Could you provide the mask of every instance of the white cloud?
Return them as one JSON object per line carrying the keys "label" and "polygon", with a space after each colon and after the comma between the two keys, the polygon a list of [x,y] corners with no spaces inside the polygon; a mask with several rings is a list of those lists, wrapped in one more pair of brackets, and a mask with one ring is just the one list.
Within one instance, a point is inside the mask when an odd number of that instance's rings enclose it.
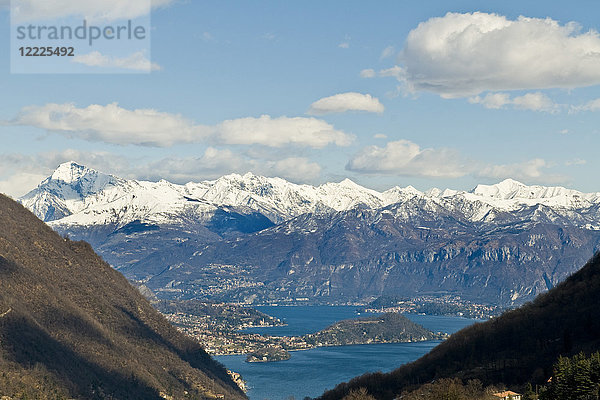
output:
{"label": "white cloud", "polygon": [[353,137],[341,131],[335,130],[333,126],[319,119],[298,117],[282,117],[274,118],[264,115],[258,118],[250,117],[224,121],[215,127],[215,134],[219,142],[230,144],[240,144],[244,145],[257,144],[272,147],[281,147],[287,145],[295,145],[316,148],[322,148],[330,144],[341,146],[347,146],[353,141]]}
{"label": "white cloud", "polygon": [[500,179],[512,178],[526,182],[551,183],[558,183],[566,181],[565,176],[553,174],[548,171],[551,166],[547,161],[539,158],[517,163],[498,165],[488,164],[480,160],[472,160],[460,154],[455,150],[446,148],[435,149],[431,148],[422,149],[419,145],[407,140],[400,140],[387,143],[385,147],[381,147],[373,145],[364,148],[352,157],[346,166],[346,170],[367,174],[410,176],[428,178],[458,178],[466,176]]}
{"label": "white cloud", "polygon": [[524,95],[511,98],[509,94],[505,93],[489,93],[483,97],[477,96],[469,98],[469,103],[482,104],[485,108],[492,109],[500,109],[509,106],[519,109],[544,112],[556,112],[561,107],[556,104],[546,95],[540,92],[535,92],[533,93],[527,93]]}
{"label": "white cloud", "polygon": [[380,56],[380,60],[382,60],[391,57],[395,54],[395,47],[393,46],[387,46],[382,52]]}
{"label": "white cloud", "polygon": [[578,166],[587,164],[587,161],[583,159],[575,158],[577,159],[570,160],[566,162],[565,161],[565,166]]}
{"label": "white cloud", "polygon": [[376,139],[386,139],[387,137],[387,135],[379,133],[380,134],[375,134],[373,137]]}
{"label": "white cloud", "polygon": [[397,65],[386,69],[382,69],[376,72],[374,69],[363,69],[360,73],[361,78],[373,78],[378,76],[381,77],[393,77],[403,82],[405,79],[406,71],[401,67]]}
{"label": "white cloud", "polygon": [[372,95],[352,92],[346,92],[323,98],[311,104],[308,114],[319,115],[334,113],[340,113],[348,111],[363,111],[381,113],[384,111],[384,107],[377,98],[370,96]]}
{"label": "white cloud", "polygon": [[66,136],[79,138],[90,141],[98,141],[123,145],[132,144],[163,147],[179,143],[197,142],[207,137],[210,132],[207,127],[196,126],[190,121],[179,115],[161,112],[151,109],[137,109],[132,111],[121,107],[116,103],[112,103],[105,106],[99,105],[91,105],[85,108],[78,108],[73,104],[56,104],[50,103],[43,106],[32,106],[24,107],[10,124],[32,126],[59,133]]}
{"label": "white cloud", "polygon": [[361,69],[360,76],[363,78],[372,78],[376,76],[376,73],[374,69],[363,69],[362,71]]}
{"label": "white cloud", "polygon": [[136,52],[126,57],[121,58],[109,55],[104,55],[97,51],[92,52],[87,54],[75,56],[71,61],[93,67],[117,68],[149,72],[163,69],[157,64],[152,62],[148,59],[143,51]]}
{"label": "white cloud", "polygon": [[598,98],[590,101],[582,105],[576,106],[572,106],[570,111],[572,112],[589,111],[595,112],[596,111],[600,111],[600,98]]}
{"label": "white cloud", "polygon": [[384,77],[394,77],[399,80],[403,80],[405,76],[406,72],[404,68],[401,67],[396,65],[390,68],[381,70],[378,73],[379,76]]}
{"label": "white cloud", "polygon": [[485,108],[492,109],[501,109],[506,105],[511,103],[510,95],[506,93],[490,93],[482,98],[479,96],[469,98],[469,102],[475,104],[482,104]]}
{"label": "white cloud", "polygon": [[228,149],[219,149],[212,147],[208,147],[201,156],[195,157],[169,157],[154,161],[136,168],[136,176],[143,179],[155,180],[166,179],[173,182],[180,183],[216,178],[224,174],[232,172],[247,172],[248,167],[253,166],[253,162],[235,153]]}
{"label": "white cloud", "polygon": [[480,177],[501,179],[510,178],[523,181],[535,181],[543,183],[563,183],[568,179],[562,175],[548,173],[547,170],[550,166],[546,160],[537,158],[523,162],[500,165],[490,165],[480,168],[474,175]]}
{"label": "white cloud", "polygon": [[51,1],[43,0],[18,0],[18,7],[13,7],[13,16],[18,21],[29,21],[60,18],[65,17],[78,17],[85,18],[89,20],[105,20],[132,19],[138,17],[147,15],[151,8],[163,7],[173,2],[173,0],[130,0],[126,1],[118,0],[55,0]]}
{"label": "white cloud", "polygon": [[539,92],[534,93],[528,93],[522,96],[514,97],[512,100],[512,104],[517,108],[527,110],[549,112],[556,112],[559,106],[552,101],[548,96]]}
{"label": "white cloud", "polygon": [[467,14],[448,13],[444,16],[433,18],[421,23],[409,33],[401,57],[406,73],[403,77],[409,90],[435,92],[444,97],[459,97],[472,96],[485,91],[522,90],[550,88],[572,88],[600,84],[600,35],[594,30],[581,33],[576,23],[559,24],[556,20],[522,17],[512,20],[500,15],[476,12]]}
{"label": "white cloud", "polygon": [[223,149],[208,147],[203,154],[197,157],[169,157],[146,163],[126,167],[119,170],[110,169],[115,173],[132,178],[155,180],[163,179],[182,184],[192,181],[196,182],[207,179],[214,179],[230,173],[241,173],[251,172],[261,175],[281,177],[293,181],[305,183],[315,180],[320,176],[321,168],[319,164],[302,157],[291,157],[274,160],[258,159],[234,152],[229,149]]}
{"label": "white cloud", "polygon": [[23,172],[17,172],[1,177],[0,178],[0,192],[9,196],[15,199],[27,193],[38,185],[47,175]]}
{"label": "white cloud", "polygon": [[179,143],[206,143],[251,145],[255,144],[270,147],[279,147],[290,145],[322,148],[330,144],[341,146],[349,145],[353,140],[353,136],[338,130],[326,122],[315,118],[293,117],[283,117],[273,118],[267,115],[256,118],[252,117],[228,120],[214,126],[198,125],[178,114],[172,114],[150,109],[129,110],[121,107],[116,103],[105,105],[91,105],[85,108],[79,108],[72,104],[50,104],[42,106],[31,106],[23,108],[15,118],[4,124],[15,125],[32,126],[74,138],[124,145],[137,145],[159,147],[167,147]]}
{"label": "white cloud", "polygon": [[465,168],[460,157],[454,150],[446,149],[421,149],[419,145],[407,140],[400,140],[387,143],[384,148],[374,145],[363,148],[348,162],[346,169],[352,171],[373,174],[389,174],[407,176],[434,177],[455,178],[466,175]]}
{"label": "white cloud", "polygon": [[307,158],[301,157],[291,157],[274,162],[273,164],[267,163],[266,167],[273,171],[266,174],[271,175],[275,175],[297,182],[308,182],[316,180],[320,176],[321,168],[319,164],[315,162],[310,162]]}

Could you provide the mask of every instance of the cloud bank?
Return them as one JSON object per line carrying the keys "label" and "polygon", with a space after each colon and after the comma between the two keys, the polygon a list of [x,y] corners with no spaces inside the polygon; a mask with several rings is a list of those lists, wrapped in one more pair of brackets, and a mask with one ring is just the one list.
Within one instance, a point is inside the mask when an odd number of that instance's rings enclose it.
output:
{"label": "cloud bank", "polygon": [[448,149],[421,149],[419,145],[407,140],[387,142],[385,148],[374,145],[363,148],[350,160],[345,168],[351,171],[365,173],[376,173],[409,176],[434,177],[457,178],[465,175],[463,166],[459,156],[455,151]]}
{"label": "cloud bank", "polygon": [[154,180],[165,179],[177,183],[186,183],[192,181],[196,182],[207,179],[214,179],[230,173],[238,173],[243,174],[250,171],[256,174],[268,176],[277,176],[291,181],[305,183],[317,179],[321,172],[321,166],[303,157],[290,157],[277,160],[266,160],[254,158],[234,152],[229,149],[220,149],[209,146],[201,156],[195,157],[168,157],[137,167],[135,173],[129,174],[146,179]]}
{"label": "cloud bank", "polygon": [[469,103],[482,104],[485,108],[492,109],[501,109],[509,106],[513,108],[518,109],[552,113],[559,110],[560,106],[556,104],[547,96],[539,91],[534,93],[527,93],[522,96],[510,97],[510,95],[506,93],[489,93],[483,97],[477,96],[469,98]]}
{"label": "cloud bank", "polygon": [[15,125],[32,126],[61,134],[65,136],[91,141],[96,141],[123,145],[132,144],[147,146],[164,147],[170,146],[176,143],[188,143],[202,140],[210,134],[209,128],[195,125],[190,121],[177,114],[170,114],[151,109],[143,109],[129,110],[121,107],[116,103],[105,105],[91,105],[81,109],[70,103],[62,104],[50,103],[42,106],[32,106],[24,107],[14,119],[8,123]]}
{"label": "cloud bank", "polygon": [[166,113],[151,109],[142,109],[128,110],[115,103],[105,105],[91,105],[82,109],[72,104],[50,104],[24,107],[15,118],[3,123],[15,126],[32,126],[69,137],[92,141],[124,145],[136,145],[156,147],[167,147],[181,143],[204,143],[248,145],[261,145],[269,147],[297,146],[315,148],[319,149],[331,144],[339,146],[347,146],[353,141],[354,137],[336,129],[327,122],[315,118],[293,117],[281,117],[273,118],[267,115],[229,120],[213,126],[199,125],[177,114]]}
{"label": "cloud bank", "polygon": [[499,179],[512,178],[525,181],[532,181],[550,183],[560,183],[567,179],[563,176],[549,173],[548,170],[551,166],[544,160],[539,158],[517,163],[498,165],[487,164],[479,160],[472,160],[462,155],[454,149],[440,148],[422,148],[417,144],[407,140],[390,141],[383,147],[374,145],[363,148],[352,157],[346,166],[347,170],[364,174],[381,175],[393,175],[426,178],[458,178],[466,176]]}
{"label": "cloud bank", "polygon": [[433,18],[421,23],[409,33],[400,59],[405,69],[403,78],[410,90],[434,92],[444,97],[463,97],[476,95],[485,91],[523,90],[553,88],[573,88],[600,84],[600,35],[594,30],[582,32],[576,23],[561,24],[552,19],[529,18],[521,16],[514,20],[495,14],[475,12],[471,13],[448,13],[444,16]]}
{"label": "cloud bank", "polygon": [[378,99],[368,94],[364,94],[353,92],[346,92],[323,98],[311,104],[307,114],[314,115],[321,115],[333,113],[341,113],[349,111],[363,111],[377,113],[381,113],[384,111],[384,107]]}
{"label": "cloud bank", "polygon": [[347,146],[353,141],[353,137],[341,131],[335,130],[333,126],[324,121],[314,118],[292,117],[283,117],[273,118],[267,115],[263,115],[258,118],[250,117],[224,121],[215,127],[215,135],[220,142],[227,144],[240,144],[245,145],[258,144],[271,147],[281,147],[287,145],[295,145],[316,148],[322,148],[330,144],[341,146]]}

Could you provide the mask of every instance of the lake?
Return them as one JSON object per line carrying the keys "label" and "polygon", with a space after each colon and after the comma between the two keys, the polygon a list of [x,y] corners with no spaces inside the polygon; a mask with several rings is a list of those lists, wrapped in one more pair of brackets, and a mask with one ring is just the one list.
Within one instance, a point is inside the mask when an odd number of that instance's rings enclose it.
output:
{"label": "lake", "polygon": [[[291,360],[269,363],[245,363],[246,355],[220,356],[214,357],[229,369],[241,374],[248,384],[249,388],[247,395],[252,400],[274,400],[295,398],[301,400],[308,396],[315,397],[339,383],[365,373],[378,371],[387,372],[420,357],[437,345],[440,341],[429,341],[414,343],[376,344],[318,348],[304,351],[292,352]],[[288,326],[267,328],[254,328],[246,331],[280,336],[301,335],[318,331],[340,320],[368,315],[364,313],[359,316],[356,312],[356,307],[350,306],[264,306],[255,308],[285,321]],[[418,315],[406,315],[412,320],[435,332],[453,333],[478,321],[464,318]]]}

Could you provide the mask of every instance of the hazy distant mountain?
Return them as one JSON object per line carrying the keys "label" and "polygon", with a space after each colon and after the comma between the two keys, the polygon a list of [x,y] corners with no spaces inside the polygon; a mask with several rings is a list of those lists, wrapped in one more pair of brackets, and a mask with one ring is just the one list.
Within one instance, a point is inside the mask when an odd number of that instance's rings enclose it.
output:
{"label": "hazy distant mountain", "polygon": [[340,385],[321,396],[322,400],[342,399],[352,390],[365,387],[370,395],[382,400],[399,398],[402,392],[419,385],[450,377],[457,377],[464,380],[479,379],[485,384],[523,385],[528,382],[534,384],[545,384],[553,374],[552,366],[560,356],[569,356],[582,352],[589,353],[598,351],[600,345],[600,253],[579,271],[552,290],[520,308],[507,312],[498,318],[468,327],[456,333],[418,360],[389,373],[367,374]]}
{"label": "hazy distant mountain", "polygon": [[464,297],[505,304],[526,300],[551,287],[571,273],[600,246],[600,193],[587,194],[559,187],[528,186],[509,179],[495,185],[479,185],[470,192],[433,189],[424,193],[410,187],[379,192],[362,187],[349,180],[317,186],[291,184],[283,179],[233,174],[211,181],[178,185],[163,181],[154,183],[123,179],[101,173],[73,163],[66,163],[20,201],[61,233],[89,241],[100,254],[129,278],[141,281],[164,297],[196,297],[243,301],[275,301],[300,297],[323,301],[363,300],[385,294],[406,295],[455,293]]}
{"label": "hazy distant mountain", "polygon": [[17,203],[0,194],[0,393],[11,398],[63,399],[182,399],[217,398],[219,394],[236,400],[246,397],[232,381],[223,367],[208,356],[197,342],[174,329],[123,276],[102,261],[86,243],[65,240]]}

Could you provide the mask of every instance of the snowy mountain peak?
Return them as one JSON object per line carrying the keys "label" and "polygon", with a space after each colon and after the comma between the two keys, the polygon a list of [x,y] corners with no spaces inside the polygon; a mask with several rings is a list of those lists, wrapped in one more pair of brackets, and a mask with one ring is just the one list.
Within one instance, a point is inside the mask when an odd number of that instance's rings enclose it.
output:
{"label": "snowy mountain peak", "polygon": [[60,197],[71,196],[75,193],[81,196],[86,196],[100,191],[109,184],[115,184],[122,180],[111,175],[105,174],[72,161],[58,165],[56,170],[33,191],[30,194],[40,190],[45,191],[49,191]]}
{"label": "snowy mountain peak", "polygon": [[202,183],[212,185],[223,186],[234,185],[248,187],[256,187],[268,185],[272,185],[276,182],[286,182],[279,178],[269,178],[253,174],[252,172],[248,172],[243,175],[235,173],[225,175],[213,181],[205,181]]}
{"label": "snowy mountain peak", "polygon": [[591,197],[576,190],[568,189],[562,187],[528,186],[520,182],[511,179],[507,179],[495,185],[479,185],[470,192],[476,195],[500,199],[546,199],[562,197]]}
{"label": "snowy mountain peak", "polygon": [[50,177],[50,180],[64,182],[69,184],[79,180],[84,176],[90,173],[97,173],[97,171],[88,168],[84,166],[80,165],[73,161],[71,161],[59,165]]}
{"label": "snowy mountain peak", "polygon": [[513,198],[521,192],[527,186],[522,183],[512,179],[506,179],[501,182],[497,184],[491,185],[483,185],[481,184],[475,187],[470,193],[486,197],[493,197],[503,199],[508,199]]}
{"label": "snowy mountain peak", "polygon": [[121,180],[111,175],[105,174],[72,161],[59,165],[52,175],[40,184],[37,189],[29,194],[39,191],[49,191],[60,198],[65,199],[76,197],[85,197],[100,192],[108,185],[114,185]]}
{"label": "snowy mountain peak", "polygon": [[409,193],[416,195],[422,195],[423,193],[418,190],[411,185],[409,185],[404,188],[403,189],[404,192]]}
{"label": "snowy mountain peak", "polygon": [[392,199],[397,198],[396,202],[406,198],[417,196],[423,196],[424,193],[421,192],[412,186],[410,185],[403,188],[403,187],[396,186],[383,192],[384,197],[390,199],[390,202],[394,202]]}
{"label": "snowy mountain peak", "polygon": [[517,186],[526,186],[526,185],[519,181],[509,178],[507,178],[497,184],[497,186],[508,186],[512,187]]}
{"label": "snowy mountain peak", "polygon": [[20,202],[42,220],[49,221],[60,219],[79,211],[83,208],[86,201],[110,186],[114,186],[126,181],[110,175],[105,174],[71,161],[59,165],[56,170],[35,189],[20,198]]}
{"label": "snowy mountain peak", "polygon": [[600,203],[600,193],[584,193],[574,190],[558,186],[537,186],[539,185],[528,186],[520,182],[510,179],[508,179],[494,185],[479,185],[470,192],[462,194],[472,200],[480,200],[489,204],[497,208],[508,210],[517,208],[523,205],[531,206],[540,204],[550,207],[556,207],[572,209],[579,209],[589,207],[594,204]]}
{"label": "snowy mountain peak", "polygon": [[470,192],[480,196],[503,198],[501,199],[509,198],[520,190],[526,186],[520,182],[513,179],[506,179],[501,182],[493,185],[478,185]]}
{"label": "snowy mountain peak", "polygon": [[448,189],[440,190],[442,189],[436,188],[431,188],[425,192],[425,195],[429,197],[436,198],[440,198],[451,197],[456,195],[460,192],[458,190]]}
{"label": "snowy mountain peak", "polygon": [[346,178],[340,182],[339,183],[340,186],[342,186],[351,188],[355,187],[359,187],[361,186],[355,183],[355,182],[348,178]]}
{"label": "snowy mountain peak", "polygon": [[179,185],[167,181],[149,182],[123,179],[94,170],[73,162],[68,162],[60,165],[53,174],[19,201],[43,220],[85,225],[97,221],[130,222],[134,220],[151,221],[171,221],[184,220],[191,215],[199,215],[221,207],[232,207],[242,213],[253,211],[261,213],[276,224],[306,213],[327,213],[333,211],[343,211],[358,207],[376,209],[399,203],[419,202],[419,206],[431,209],[468,210],[474,221],[487,215],[490,210],[509,211],[540,204],[550,207],[580,209],[600,203],[600,193],[587,194],[559,187],[527,186],[510,178],[494,185],[479,185],[470,192],[462,191],[432,189],[424,193],[411,186],[394,188],[381,192],[363,187],[349,179],[345,179],[338,183],[326,183],[319,186],[293,184],[281,178],[264,177],[250,173],[225,175],[215,180]]}

